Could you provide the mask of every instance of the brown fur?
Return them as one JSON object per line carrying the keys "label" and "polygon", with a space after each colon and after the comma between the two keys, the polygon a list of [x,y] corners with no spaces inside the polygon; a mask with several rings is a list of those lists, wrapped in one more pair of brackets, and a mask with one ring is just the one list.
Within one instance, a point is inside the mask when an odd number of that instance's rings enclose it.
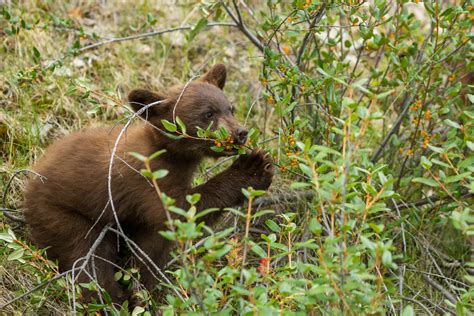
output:
{"label": "brown fur", "polygon": [[[161,149],[166,149],[166,153],[151,162],[152,170],[167,169],[170,173],[158,182],[161,190],[176,200],[178,206],[187,208],[186,195],[200,192],[201,199],[197,206],[201,210],[213,207],[224,208],[243,202],[242,188],[251,186],[257,189],[267,189],[271,182],[273,171],[270,158],[261,151],[254,151],[239,157],[230,168],[219,174],[206,183],[196,187],[191,186],[193,174],[203,158],[207,156],[220,156],[209,149],[213,142],[188,138],[176,140],[168,138],[153,127],[163,128],[161,119],[173,120],[173,110],[185,123],[191,136],[196,134],[196,125],[205,128],[212,119],[215,126],[222,125],[234,133],[235,141],[245,141],[246,132],[233,117],[230,105],[221,90],[225,82],[226,71],[224,65],[216,65],[203,78],[188,85],[178,104],[178,99],[183,87],[173,89],[165,95],[143,90],[134,90],[129,94],[130,105],[137,111],[147,104],[160,100],[163,102],[153,106],[141,115],[149,122],[138,121],[130,126],[120,141],[116,154],[120,159],[115,159],[111,182],[114,204],[119,220],[127,235],[133,240],[161,267],[168,261],[172,244],[160,236],[158,231],[165,229],[166,216],[162,204],[150,182],[135,171],[144,168],[143,163],[128,153],[135,152],[148,156]],[[26,220],[30,227],[33,240],[41,247],[48,247],[47,254],[49,258],[58,260],[61,272],[70,269],[75,261],[86,254],[104,226],[115,221],[108,200],[108,168],[114,143],[123,126],[113,126],[81,131],[60,139],[48,148],[45,155],[35,166],[34,170],[48,179],[43,182],[38,178],[29,179],[26,193]],[[114,280],[114,266],[95,259],[98,281],[111,295],[116,302],[125,298],[121,288]],[[118,264],[121,259],[117,251],[117,237],[108,233],[96,252],[100,256]],[[155,285],[155,281],[146,268],[141,267],[142,280],[150,291]],[[208,224],[215,222],[219,216],[209,215],[203,219]],[[214,111],[211,119],[205,115],[210,111]],[[86,237],[96,219],[98,223]],[[79,281],[88,281],[84,274]]]}

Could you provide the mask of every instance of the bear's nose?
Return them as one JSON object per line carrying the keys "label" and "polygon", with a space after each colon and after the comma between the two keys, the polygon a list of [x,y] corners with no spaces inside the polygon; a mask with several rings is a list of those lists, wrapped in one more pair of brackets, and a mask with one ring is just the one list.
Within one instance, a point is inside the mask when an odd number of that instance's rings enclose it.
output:
{"label": "bear's nose", "polygon": [[241,127],[238,127],[234,132],[234,140],[235,140],[237,144],[241,145],[245,144],[246,140],[247,140],[248,132],[245,128]]}

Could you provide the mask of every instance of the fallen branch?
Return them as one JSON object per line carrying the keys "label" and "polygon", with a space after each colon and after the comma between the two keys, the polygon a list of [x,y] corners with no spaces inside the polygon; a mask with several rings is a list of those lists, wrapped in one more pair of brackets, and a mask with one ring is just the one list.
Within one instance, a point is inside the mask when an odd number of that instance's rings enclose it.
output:
{"label": "fallen branch", "polygon": [[15,222],[17,222],[24,225],[27,222],[22,218],[11,214],[11,212],[19,212],[16,210],[9,209],[7,208],[1,207],[0,210],[0,212],[3,212],[4,216],[9,219]]}
{"label": "fallen branch", "polygon": [[457,301],[455,297],[446,289],[437,282],[429,277],[428,275],[424,274],[422,274],[423,279],[430,285],[437,290],[450,302],[455,305]]}
{"label": "fallen branch", "polygon": [[[150,32],[133,35],[129,36],[113,38],[100,42],[88,45],[81,48],[76,51],[79,53],[81,53],[87,50],[89,50],[105,45],[112,43],[121,42],[132,40],[141,39],[155,36],[163,34],[168,33],[185,30],[189,30],[193,28],[193,25],[185,25],[181,26],[162,30],[155,30]],[[231,27],[237,27],[239,26],[233,23],[223,22],[211,22],[206,25],[206,27],[226,26]]]}

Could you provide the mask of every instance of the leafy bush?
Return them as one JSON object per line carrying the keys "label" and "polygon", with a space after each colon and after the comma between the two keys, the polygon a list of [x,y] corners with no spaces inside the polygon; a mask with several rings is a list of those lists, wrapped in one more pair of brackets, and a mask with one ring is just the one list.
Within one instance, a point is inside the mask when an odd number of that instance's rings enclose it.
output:
{"label": "leafy bush", "polygon": [[[251,146],[264,146],[271,152],[280,171],[270,195],[278,198],[267,202],[260,191],[244,190],[249,203],[241,208],[229,209],[235,222],[223,221],[223,227],[211,228],[200,222],[194,206],[200,196],[189,197],[190,209],[178,209],[169,198],[162,196],[170,212],[181,215],[169,223],[170,230],[161,234],[176,243],[175,258],[167,269],[171,283],[163,283],[164,295],[155,307],[166,315],[186,313],[199,314],[359,314],[386,313],[409,315],[416,313],[456,313],[465,316],[473,307],[473,265],[472,256],[474,171],[474,95],[470,94],[473,76],[472,49],[473,7],[467,2],[420,2],[375,0],[371,3],[352,1],[296,1],[259,2],[253,6],[235,1],[208,1],[196,6],[202,13],[186,36],[190,47],[205,35],[211,23],[232,20],[238,30],[226,31],[245,40],[249,51],[259,56],[259,78],[261,89],[241,114],[255,131]],[[18,36],[29,24],[13,17],[5,8],[6,36]],[[68,91],[79,99],[99,105],[93,87],[72,85]],[[18,255],[19,248],[4,253],[25,266],[32,258]],[[81,43],[73,42],[71,54],[80,54]],[[1,239],[9,246],[17,239],[10,234]],[[149,14],[144,28],[152,26],[154,19]],[[138,308],[134,314],[147,313],[146,308]]]}

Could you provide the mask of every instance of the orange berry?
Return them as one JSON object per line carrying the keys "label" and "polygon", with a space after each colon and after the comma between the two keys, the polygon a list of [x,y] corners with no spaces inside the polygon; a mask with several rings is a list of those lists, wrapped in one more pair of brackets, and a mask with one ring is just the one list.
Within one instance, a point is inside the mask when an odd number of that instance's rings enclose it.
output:
{"label": "orange berry", "polygon": [[430,141],[430,138],[429,137],[425,137],[424,141],[423,142],[423,147],[425,150],[428,146]]}
{"label": "orange berry", "polygon": [[408,149],[410,150],[407,150],[406,154],[408,155],[406,156],[413,156],[414,151],[412,149]]}
{"label": "orange berry", "polygon": [[289,47],[285,45],[282,47],[284,53],[287,55],[289,55],[290,51]]}
{"label": "orange berry", "polygon": [[425,113],[425,119],[428,120],[431,118],[431,111],[428,109]]}

